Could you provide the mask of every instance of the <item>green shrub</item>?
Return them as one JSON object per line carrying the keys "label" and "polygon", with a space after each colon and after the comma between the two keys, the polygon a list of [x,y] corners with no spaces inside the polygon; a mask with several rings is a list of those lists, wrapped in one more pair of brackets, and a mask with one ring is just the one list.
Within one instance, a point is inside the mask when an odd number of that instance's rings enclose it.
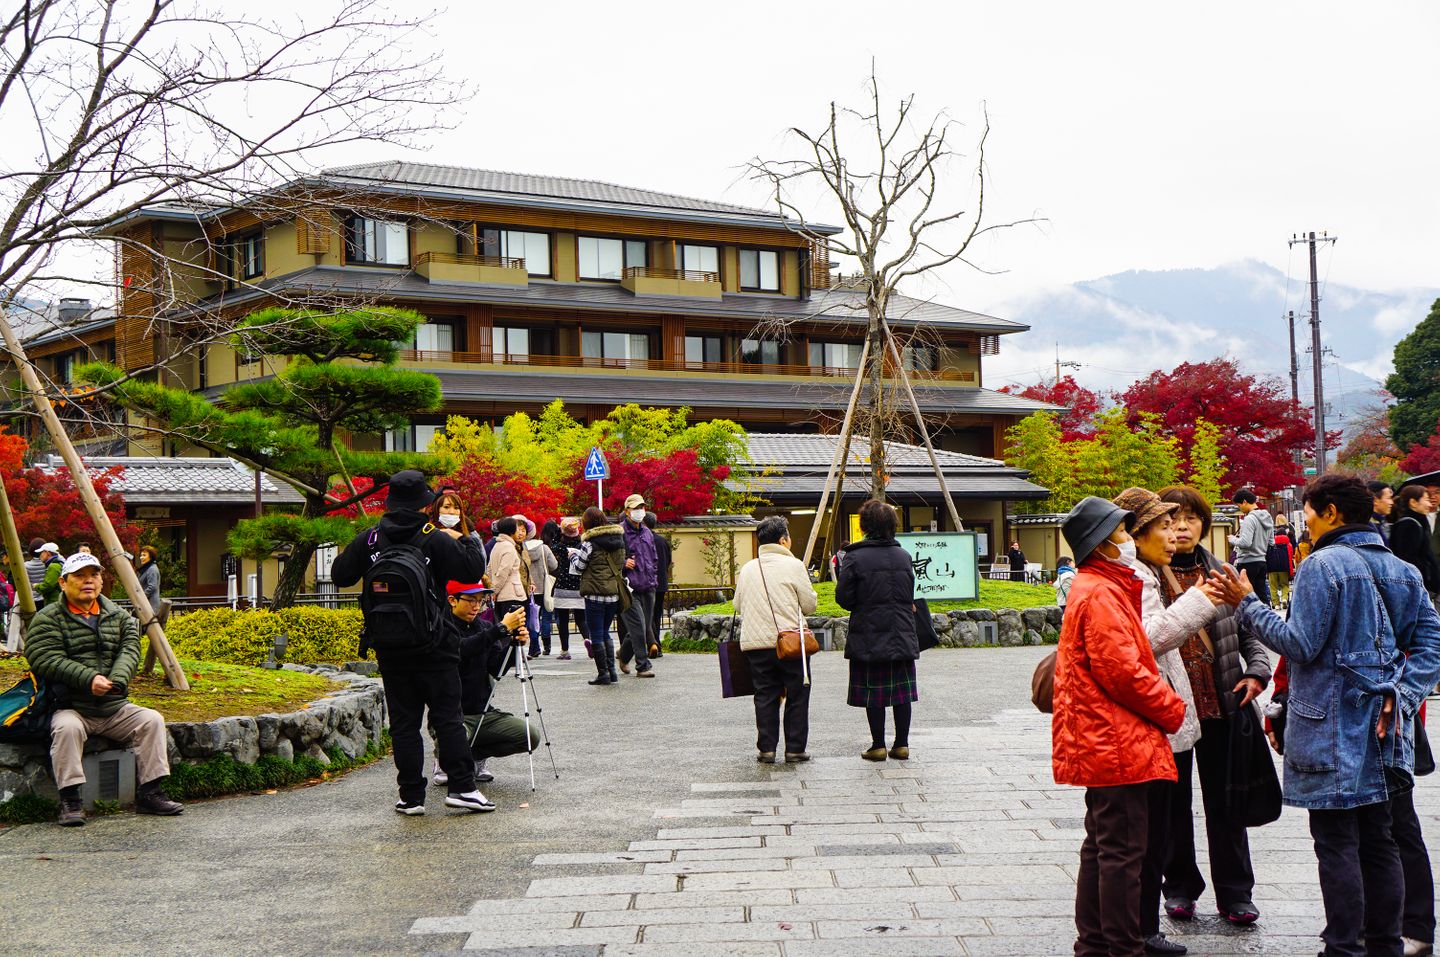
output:
{"label": "green shrub", "polygon": [[713,654],[718,651],[718,640],[709,637],[699,638],[675,638],[673,635],[664,639],[664,649],[666,653],[706,653]]}
{"label": "green shrub", "polygon": [[276,612],[261,610],[236,611],[228,608],[207,609],[173,616],[166,627],[167,636],[179,657],[255,666],[266,661],[276,636],[283,633],[288,637],[285,660],[298,663],[339,663],[356,659],[362,619],[359,609],[330,609],[314,607],[292,607]]}
{"label": "green shrub", "polygon": [[380,743],[369,742],[365,752],[357,758],[349,758],[337,748],[326,752],[330,762],[328,766],[315,758],[299,755],[290,761],[275,755],[264,755],[254,764],[239,763],[228,754],[221,754],[200,763],[179,762],[172,766],[170,774],[162,784],[162,790],[174,800],[211,797],[236,793],[269,790],[295,785],[330,774],[342,773],[371,763],[389,753],[391,745],[388,729],[383,732]]}
{"label": "green shrub", "polygon": [[59,809],[57,801],[34,794],[20,794],[0,803],[0,824],[15,825],[52,821],[56,819]]}

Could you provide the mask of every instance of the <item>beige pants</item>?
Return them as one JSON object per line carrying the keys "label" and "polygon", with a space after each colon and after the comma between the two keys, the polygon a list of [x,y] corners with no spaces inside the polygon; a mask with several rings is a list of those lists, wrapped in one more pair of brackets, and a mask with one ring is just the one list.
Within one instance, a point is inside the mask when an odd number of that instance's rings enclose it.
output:
{"label": "beige pants", "polygon": [[166,729],[163,717],[157,711],[140,707],[128,701],[112,716],[98,718],[88,717],[69,709],[57,710],[53,716],[51,752],[54,777],[58,789],[85,782],[82,762],[82,751],[89,735],[99,735],[127,745],[136,752],[138,784],[148,783],[169,773]]}

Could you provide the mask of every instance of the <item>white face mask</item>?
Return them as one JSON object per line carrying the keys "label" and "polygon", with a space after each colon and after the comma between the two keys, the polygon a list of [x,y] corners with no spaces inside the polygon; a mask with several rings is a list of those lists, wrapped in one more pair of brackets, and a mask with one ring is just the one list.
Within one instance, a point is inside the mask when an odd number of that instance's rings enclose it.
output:
{"label": "white face mask", "polygon": [[645,518],[646,512],[644,509],[635,509],[628,512],[631,521],[637,524],[641,524]]}
{"label": "white face mask", "polygon": [[441,525],[447,528],[454,528],[460,524],[460,515],[443,514],[438,517]]}
{"label": "white face mask", "polygon": [[1132,540],[1121,543],[1111,543],[1118,549],[1119,555],[1113,559],[1107,557],[1107,560],[1131,568],[1136,567],[1138,558],[1135,544]]}

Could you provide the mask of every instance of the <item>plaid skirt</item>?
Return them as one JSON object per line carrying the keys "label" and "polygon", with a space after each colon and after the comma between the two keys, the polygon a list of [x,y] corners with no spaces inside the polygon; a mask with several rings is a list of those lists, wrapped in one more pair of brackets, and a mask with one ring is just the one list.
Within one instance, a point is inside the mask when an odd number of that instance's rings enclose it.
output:
{"label": "plaid skirt", "polygon": [[852,658],[849,662],[849,680],[847,702],[852,707],[889,707],[918,700],[915,659],[892,661],[859,661]]}

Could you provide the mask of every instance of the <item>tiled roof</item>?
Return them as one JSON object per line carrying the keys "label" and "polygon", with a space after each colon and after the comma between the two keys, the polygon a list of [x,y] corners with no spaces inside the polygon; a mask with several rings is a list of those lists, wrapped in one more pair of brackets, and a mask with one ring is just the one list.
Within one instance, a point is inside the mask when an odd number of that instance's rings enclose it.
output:
{"label": "tiled roof", "polygon": [[[95,456],[84,459],[88,467],[99,470],[120,466],[124,471],[112,488],[123,495],[127,504],[187,504],[191,503],[246,504],[254,502],[254,474],[233,460],[226,458],[153,457],[137,456]],[[276,482],[266,474],[261,477],[262,501],[267,504],[300,503],[304,499],[288,486]],[[53,473],[66,468],[60,456],[51,455],[40,467]]]}
{"label": "tiled roof", "polygon": [[[810,466],[828,469],[836,448],[836,435],[796,433],[753,433],[749,433],[749,448],[755,461],[781,468],[793,468]],[[929,459],[923,446],[896,442],[886,442],[887,460],[892,468],[910,467],[931,470]],[[937,449],[936,455],[943,468],[1006,468],[1005,463],[998,460]],[[852,441],[849,457],[851,465],[864,465],[868,458],[868,443],[861,439]]]}
{"label": "tiled roof", "polygon": [[[370,298],[389,297],[421,301],[564,308],[582,307],[594,311],[717,317],[759,322],[770,319],[831,321],[839,325],[863,325],[867,320],[862,292],[851,289],[814,290],[809,301],[792,297],[727,294],[717,300],[697,297],[636,296],[616,284],[531,282],[525,288],[430,282],[413,272],[328,266],[317,266],[284,276],[269,279],[219,298],[206,299],[189,311],[207,311],[281,293],[296,295],[352,295]],[[890,301],[890,323],[899,328],[934,326],[989,335],[998,335],[1026,331],[1027,325],[951,306],[895,294]]]}
{"label": "tiled roof", "polygon": [[[955,499],[1021,500],[1042,499],[1049,495],[1049,491],[1016,475],[997,470],[994,474],[953,474],[946,469],[946,490]],[[786,499],[803,499],[813,504],[818,498],[824,485],[825,474],[817,474],[764,476],[756,481],[755,492],[777,504]],[[886,487],[887,497],[933,501],[940,500],[940,485],[933,473],[908,472],[892,476]],[[847,470],[843,495],[848,498],[867,498],[870,493],[870,474],[866,469],[859,473]]]}
{"label": "tiled roof", "polygon": [[[749,375],[709,376],[700,375],[650,376],[634,372],[610,374],[557,373],[533,369],[517,371],[462,370],[435,368],[446,401],[531,402],[547,403],[558,397],[568,403],[616,405],[630,402],[667,406],[686,406],[696,410],[740,408],[844,410],[853,384],[841,379],[802,381],[777,381]],[[993,413],[1025,415],[1047,406],[1017,396],[971,387],[918,385],[914,390],[921,407],[929,413]]]}
{"label": "tiled roof", "polygon": [[682,196],[598,181],[400,161],[388,161],[332,168],[323,171],[320,177],[331,180],[358,180],[410,186],[436,187],[503,197],[531,197],[680,210],[733,213],[780,218],[775,211]]}

